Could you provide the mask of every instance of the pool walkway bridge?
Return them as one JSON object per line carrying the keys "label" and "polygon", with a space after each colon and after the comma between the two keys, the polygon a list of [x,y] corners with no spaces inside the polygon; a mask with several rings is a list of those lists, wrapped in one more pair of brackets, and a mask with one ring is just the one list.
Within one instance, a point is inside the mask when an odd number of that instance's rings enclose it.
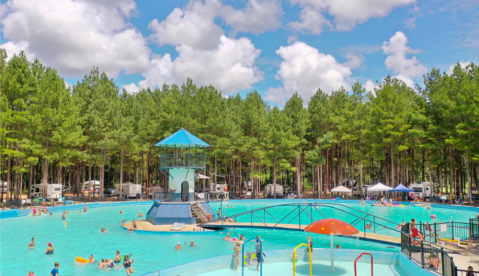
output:
{"label": "pool walkway bridge", "polygon": [[[362,228],[359,234],[353,236],[365,240],[379,241],[388,244],[399,245],[401,241],[399,235],[396,237],[388,235],[377,234],[375,229],[389,229],[389,231],[400,232],[397,228],[399,225],[394,222],[362,211],[355,209],[343,204],[335,203],[293,203],[270,206],[256,209],[228,216],[223,220],[218,220],[201,224],[199,226],[209,229],[240,228],[252,228],[281,230],[302,231],[310,224],[320,219],[327,218],[322,211],[326,208],[338,211],[353,220],[349,224],[358,228]],[[288,213],[279,217],[272,214],[282,210],[287,209]],[[316,218],[319,214],[320,218]]]}

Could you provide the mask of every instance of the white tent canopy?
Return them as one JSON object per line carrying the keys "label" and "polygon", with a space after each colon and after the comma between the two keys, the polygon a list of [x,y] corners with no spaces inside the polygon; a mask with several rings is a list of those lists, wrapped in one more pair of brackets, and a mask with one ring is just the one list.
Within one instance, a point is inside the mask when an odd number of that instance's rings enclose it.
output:
{"label": "white tent canopy", "polygon": [[330,191],[332,192],[336,192],[349,193],[353,190],[346,188],[345,186],[339,185],[341,186],[335,187],[335,188]]}
{"label": "white tent canopy", "polygon": [[210,177],[200,174],[197,174],[199,175],[194,178],[196,179],[210,179]]}
{"label": "white tent canopy", "polygon": [[379,183],[375,185],[374,186],[367,189],[368,192],[379,192],[391,190],[392,188],[385,185],[381,183]]}
{"label": "white tent canopy", "polygon": [[92,180],[90,181],[86,181],[85,184],[87,184],[91,183],[93,185],[100,185],[100,181],[98,180]]}

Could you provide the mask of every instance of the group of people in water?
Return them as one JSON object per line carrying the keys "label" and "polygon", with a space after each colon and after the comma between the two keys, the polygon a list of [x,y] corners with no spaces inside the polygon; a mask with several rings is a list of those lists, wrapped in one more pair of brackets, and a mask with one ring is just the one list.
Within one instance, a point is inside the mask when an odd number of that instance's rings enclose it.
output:
{"label": "group of people in water", "polygon": [[[194,247],[196,247],[197,246],[194,241],[195,240],[191,240],[191,241],[188,245],[185,240],[185,243],[184,241],[185,246]],[[176,250],[180,250],[183,249],[182,244],[181,246],[181,242],[180,243],[179,241],[175,247]]]}
{"label": "group of people in water", "polygon": [[[382,197],[380,201],[379,202],[375,201],[372,206],[377,207],[393,207],[394,205],[398,205],[398,203],[394,204],[392,199],[389,199],[389,203],[386,199],[386,197]],[[418,203],[415,204],[413,200],[409,205],[409,206],[413,206],[420,207],[428,209],[432,208],[432,207],[430,203],[426,203],[423,201],[421,202],[417,200],[418,201],[414,201]],[[362,199],[360,204],[363,205],[365,205],[366,204],[364,199]],[[399,205],[401,207],[404,207],[404,205]]]}
{"label": "group of people in water", "polygon": [[[235,266],[234,270],[237,270],[237,268],[239,264],[239,255],[241,251],[241,245],[245,243],[245,238],[242,233],[238,238],[233,237],[232,239],[231,237],[231,233],[228,232],[226,236],[222,239],[225,241],[228,241],[236,243],[233,249],[235,262]],[[257,245],[256,243],[255,247],[257,264],[257,270],[259,270],[259,264],[264,261],[265,254],[262,251],[261,242],[264,242],[259,235],[256,238]]]}
{"label": "group of people in water", "polygon": [[[134,259],[131,259],[131,253],[128,255],[121,255],[119,250],[116,251],[116,256],[112,259],[102,259],[99,263],[98,269],[109,268],[122,268],[124,267],[127,273],[127,275],[130,275],[130,273],[134,273],[132,266]],[[116,265],[120,264],[120,266]]]}

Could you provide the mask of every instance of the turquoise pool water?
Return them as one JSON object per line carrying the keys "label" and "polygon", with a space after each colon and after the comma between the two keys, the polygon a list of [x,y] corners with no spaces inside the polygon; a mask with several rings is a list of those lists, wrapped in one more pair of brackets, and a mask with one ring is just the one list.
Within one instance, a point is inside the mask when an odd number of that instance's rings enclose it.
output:
{"label": "turquoise pool water", "polygon": [[[112,259],[118,249],[123,254],[133,253],[134,262],[133,266],[136,275],[201,259],[233,253],[233,243],[222,240],[226,233],[214,232],[190,233],[156,233],[128,232],[119,226],[123,219],[131,221],[141,210],[145,215],[151,205],[147,204],[134,204],[120,207],[109,207],[105,205],[100,208],[90,208],[87,213],[71,211],[66,222],[61,219],[61,212],[50,216],[9,218],[0,220],[0,275],[26,275],[32,270],[38,275],[48,275],[55,262],[61,262],[60,271],[62,275],[125,275],[124,269],[97,269],[97,264],[78,264],[73,261],[76,256],[88,258],[90,254],[94,254],[95,259],[107,258]],[[292,248],[307,240],[308,233],[292,231],[249,229],[236,229],[231,231],[235,237],[242,233],[247,239],[260,235],[264,242],[264,250]],[[382,215],[398,222],[402,219],[410,219],[412,215],[418,220],[425,219],[434,213],[445,218],[452,216],[459,221],[475,216],[475,212],[443,209],[424,210],[420,208],[408,209],[397,209],[377,208],[355,204],[347,204],[352,207]],[[398,251],[398,248],[391,248],[386,245],[347,238],[337,237],[334,244],[341,244],[342,248],[387,251]],[[283,202],[244,203],[231,201],[227,204],[233,209],[225,209],[227,215]],[[313,234],[314,248],[329,247],[329,238]],[[198,247],[194,248],[185,247],[182,251],[176,251],[174,247],[178,241],[182,243],[194,240]],[[56,253],[52,255],[44,255],[48,242],[52,242]],[[31,250],[26,247],[33,236],[36,241],[36,248]],[[220,204],[211,203],[215,212]],[[99,233],[104,226],[109,233]],[[325,210],[324,215],[336,215]],[[246,250],[253,250],[253,243],[250,248]]]}
{"label": "turquoise pool water", "polygon": [[[354,267],[351,262],[335,261],[335,272],[331,273],[331,265],[330,261],[314,261],[312,264],[313,275],[330,276],[354,275]],[[293,275],[293,266],[292,262],[286,262],[266,263],[263,264],[263,275],[266,276]],[[374,264],[374,275],[389,276],[407,276],[398,265]],[[230,269],[225,269],[215,270],[207,273],[199,274],[199,276],[236,276],[241,275],[241,267],[238,267],[237,271]],[[308,262],[297,261],[296,266],[296,275],[301,276],[305,275],[310,276],[310,268]],[[371,266],[369,263],[359,262],[357,264],[357,269],[358,275],[371,275]],[[256,266],[252,267],[245,267],[244,271],[244,275],[259,275],[259,271],[256,271]]]}

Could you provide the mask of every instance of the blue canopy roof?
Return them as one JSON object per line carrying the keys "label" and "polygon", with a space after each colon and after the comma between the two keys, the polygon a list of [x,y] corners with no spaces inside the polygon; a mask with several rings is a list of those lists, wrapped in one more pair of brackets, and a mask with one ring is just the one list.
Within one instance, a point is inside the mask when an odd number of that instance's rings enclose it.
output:
{"label": "blue canopy roof", "polygon": [[156,146],[175,147],[173,146],[179,147],[183,147],[202,146],[209,147],[210,145],[200,139],[189,132],[182,128],[180,130],[159,142],[154,146]]}
{"label": "blue canopy roof", "polygon": [[395,187],[395,188],[388,191],[389,192],[414,192],[414,190],[412,189],[410,189],[406,187],[401,184],[399,184],[399,185]]}

